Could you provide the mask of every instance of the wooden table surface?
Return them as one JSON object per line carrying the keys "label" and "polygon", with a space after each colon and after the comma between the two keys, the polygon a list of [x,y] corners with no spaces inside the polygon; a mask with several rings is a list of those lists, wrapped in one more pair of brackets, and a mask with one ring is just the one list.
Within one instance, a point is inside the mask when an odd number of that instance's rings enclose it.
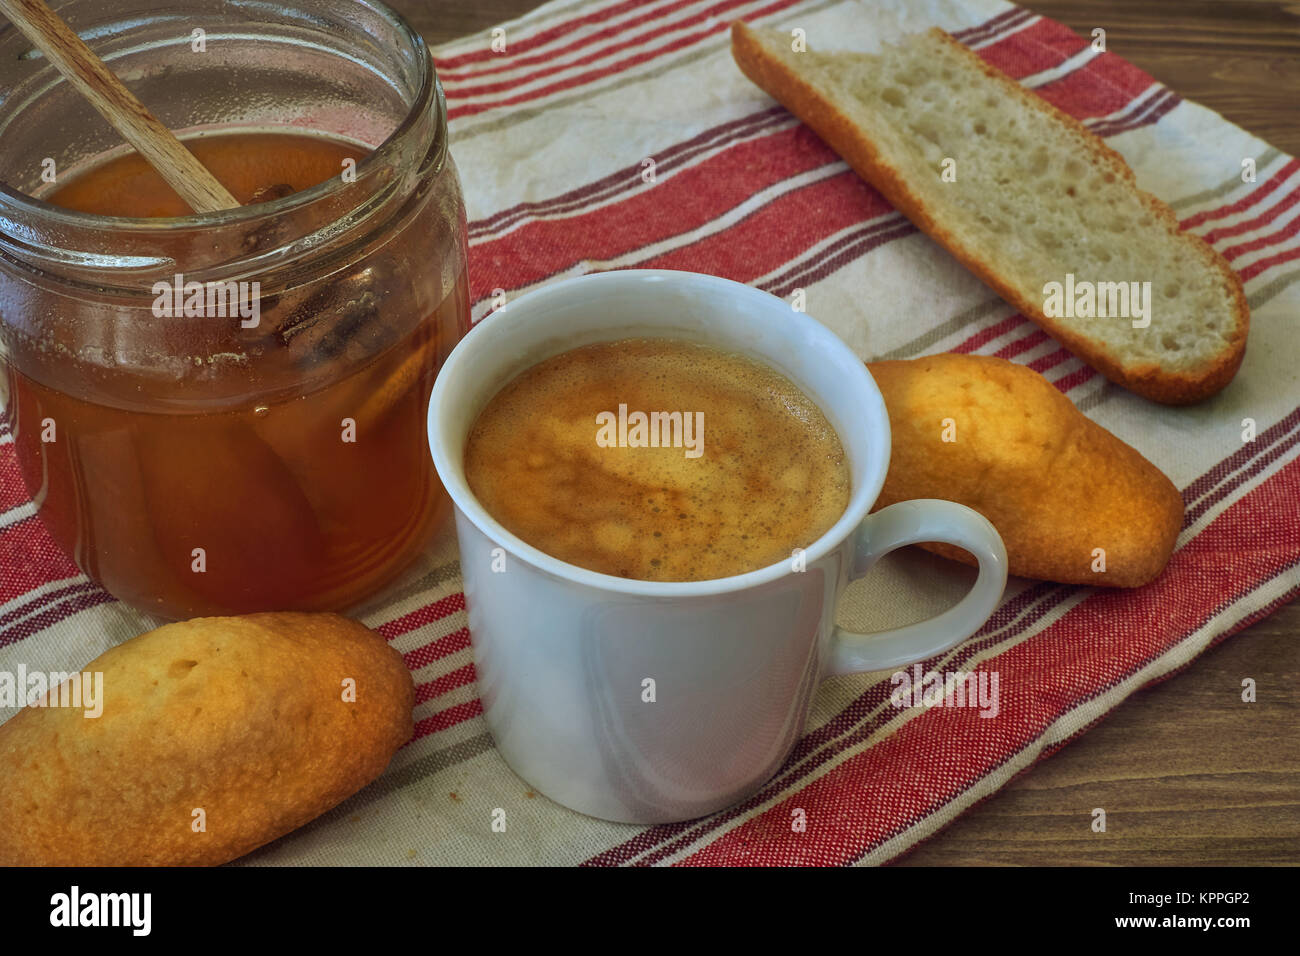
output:
{"label": "wooden table surface", "polygon": [[[1101,865],[1300,864],[1300,605],[1297,601],[1199,657],[1185,672],[1129,699],[1089,733],[1025,773],[902,860],[903,865]],[[1194,2],[1187,0],[1031,0],[1023,4],[1088,36],[1098,25],[1106,30],[1108,47],[1183,95],[1213,109],[1293,156],[1300,153],[1300,2],[1269,0]],[[433,44],[484,29],[538,6],[533,0],[391,0]],[[1244,705],[1239,698],[1244,677],[1258,681],[1258,702]],[[1091,832],[1091,812],[1105,807],[1109,829],[1103,835]]]}

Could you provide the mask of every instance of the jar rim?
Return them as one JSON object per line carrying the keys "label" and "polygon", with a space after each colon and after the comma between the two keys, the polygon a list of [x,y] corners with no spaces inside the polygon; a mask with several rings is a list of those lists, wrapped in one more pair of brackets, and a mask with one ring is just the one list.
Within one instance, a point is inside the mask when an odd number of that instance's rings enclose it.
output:
{"label": "jar rim", "polygon": [[[16,189],[0,179],[0,214],[10,209],[17,214],[40,219],[49,224],[83,230],[143,235],[256,223],[334,196],[348,189],[351,184],[336,176],[332,176],[320,183],[277,199],[208,212],[198,212],[176,217],[133,217],[96,214],[61,207]],[[431,54],[423,38],[400,13],[381,0],[348,0],[386,19],[409,44],[419,67],[419,86],[411,105],[402,120],[384,140],[359,160],[356,166],[356,180],[360,181],[373,171],[384,168],[400,155],[405,139],[420,126],[425,111],[431,107],[436,110],[434,134],[438,141],[431,144],[441,157],[447,150],[446,105]],[[68,82],[60,76],[57,82]]]}

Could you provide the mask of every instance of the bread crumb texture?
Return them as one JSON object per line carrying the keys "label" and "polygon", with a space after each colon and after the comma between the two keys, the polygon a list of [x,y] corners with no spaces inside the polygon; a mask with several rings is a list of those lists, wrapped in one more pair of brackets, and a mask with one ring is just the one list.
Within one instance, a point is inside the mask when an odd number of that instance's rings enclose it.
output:
{"label": "bread crumb texture", "polygon": [[[1240,367],[1250,316],[1238,277],[1220,255],[1197,236],[1181,231],[1173,212],[1157,198],[1139,189],[1125,160],[1080,123],[997,70],[939,29],[907,36],[878,53],[792,51],[789,34],[774,30],[754,30],[739,22],[733,25],[733,55],[745,74],[804,120],[903,213],[1029,318],[1114,381],[1155,400],[1177,404],[1200,400],[1224,387]],[[1047,283],[1064,283],[1068,273],[1087,283],[1150,283],[1150,325],[1135,329],[1131,317],[1079,317],[1045,314]],[[948,160],[956,181],[945,181],[942,173]]]}

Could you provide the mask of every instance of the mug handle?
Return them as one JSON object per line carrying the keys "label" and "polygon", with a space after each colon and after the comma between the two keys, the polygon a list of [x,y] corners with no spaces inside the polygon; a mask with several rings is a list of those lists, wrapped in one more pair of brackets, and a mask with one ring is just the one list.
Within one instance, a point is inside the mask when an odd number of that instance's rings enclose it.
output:
{"label": "mug handle", "polygon": [[974,586],[958,604],[933,618],[887,631],[865,634],[834,627],[825,676],[860,672],[895,669],[944,652],[972,635],[987,621],[999,603],[1007,579],[1007,558],[1004,543],[993,525],[981,514],[963,505],[940,499],[916,499],[893,504],[865,518],[854,533],[854,555],[849,580],[862,577],[883,555],[902,546],[928,542],[941,542],[961,547],[976,557],[980,569]]}

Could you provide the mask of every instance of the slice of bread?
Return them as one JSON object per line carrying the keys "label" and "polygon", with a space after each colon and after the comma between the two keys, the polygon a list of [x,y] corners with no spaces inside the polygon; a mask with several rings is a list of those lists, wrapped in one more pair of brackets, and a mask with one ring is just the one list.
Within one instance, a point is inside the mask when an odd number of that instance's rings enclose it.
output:
{"label": "slice of bread", "polygon": [[[794,51],[790,33],[755,29],[739,21],[732,25],[732,54],[745,75],[802,119],[899,210],[1020,311],[1108,378],[1150,399],[1169,404],[1193,403],[1220,391],[1236,373],[1244,353],[1250,315],[1239,280],[1225,260],[1199,237],[1181,231],[1171,209],[1138,187],[1124,159],[1081,124],[985,62],[939,29],[912,35],[878,53]],[[1149,325],[1135,328],[1133,303],[1123,316],[1078,318],[1047,314],[1049,282],[1066,286],[1068,274],[1077,291],[1087,284],[1149,282]],[[1124,308],[1116,285],[1097,298]],[[945,167],[956,172],[955,181],[944,181]]]}

